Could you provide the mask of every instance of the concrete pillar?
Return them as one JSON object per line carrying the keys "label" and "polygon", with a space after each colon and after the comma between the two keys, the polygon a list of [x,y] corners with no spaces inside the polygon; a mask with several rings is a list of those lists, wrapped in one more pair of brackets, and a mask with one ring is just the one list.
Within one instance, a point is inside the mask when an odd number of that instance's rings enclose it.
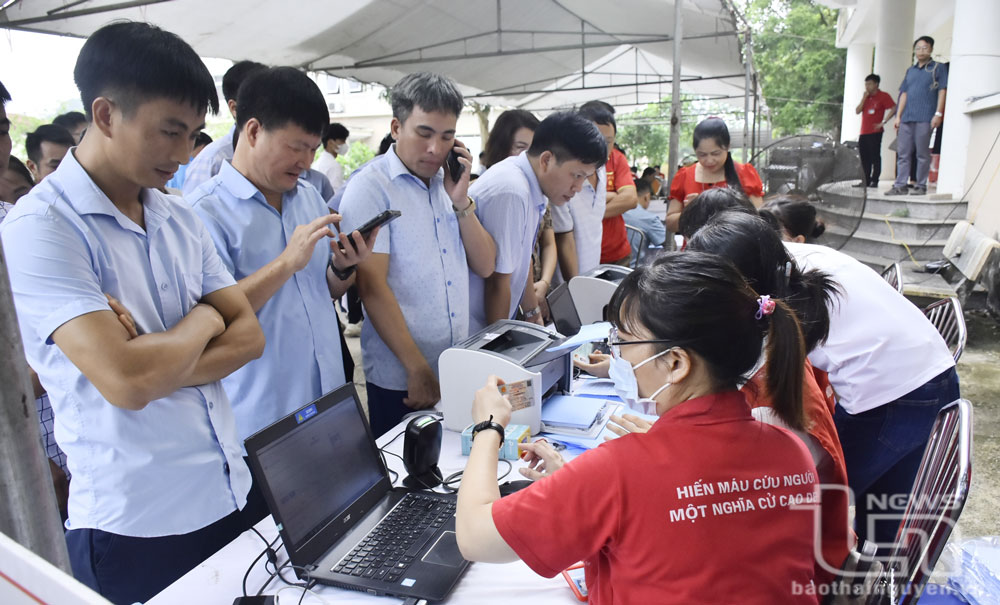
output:
{"label": "concrete pillar", "polygon": [[1000,20],[1000,3],[995,0],[956,0],[953,27],[953,36],[945,115],[945,122],[938,185],[938,193],[951,193],[956,200],[964,193],[967,159],[970,155],[979,163],[986,153],[985,149],[972,150],[968,148],[971,120],[965,112],[968,99],[1000,91],[1000,38],[995,34]]}
{"label": "concrete pillar", "polygon": [[845,69],[844,96],[841,132],[841,142],[850,140],[857,141],[860,132],[861,122],[861,116],[854,111],[864,92],[864,79],[871,71],[874,45],[862,43],[848,45]]}
{"label": "concrete pillar", "polygon": [[[917,0],[878,0],[878,23],[876,35],[874,62],[874,72],[881,77],[880,87],[898,102],[898,90],[907,69],[912,63],[912,48],[914,39],[915,5]],[[888,150],[888,146],[897,137],[891,121],[882,140],[882,180],[890,180],[894,177],[896,154]]]}

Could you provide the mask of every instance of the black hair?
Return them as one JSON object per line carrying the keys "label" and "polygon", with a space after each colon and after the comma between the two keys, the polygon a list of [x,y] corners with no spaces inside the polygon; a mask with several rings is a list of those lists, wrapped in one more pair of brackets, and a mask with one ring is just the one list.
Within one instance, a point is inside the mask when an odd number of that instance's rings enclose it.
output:
{"label": "black hair", "polygon": [[317,85],[304,73],[293,67],[272,67],[255,72],[241,85],[237,100],[236,130],[240,132],[251,118],[256,118],[264,129],[279,129],[290,123],[313,135],[322,136],[329,122],[329,111],[323,94]]}
{"label": "black hair", "polygon": [[444,76],[428,72],[419,72],[409,74],[400,79],[391,89],[390,96],[393,116],[400,122],[405,122],[412,112],[415,106],[426,112],[441,112],[459,116],[464,106],[464,100],[462,95],[454,81]]}
{"label": "black hair", "polygon": [[200,147],[206,146],[212,143],[213,141],[212,137],[203,131],[199,132],[194,145],[195,148]]}
{"label": "black hair", "polygon": [[879,85],[881,80],[880,76],[874,73],[872,73],[867,76],[866,75],[865,81],[872,81],[876,83],[876,85]]}
{"label": "black hair", "polygon": [[767,387],[779,417],[795,430],[804,426],[802,390],[805,355],[800,328],[794,313],[780,300],[776,301],[773,313],[756,318],[760,306],[759,297],[732,263],[716,254],[687,251],[662,253],[651,263],[637,268],[623,279],[609,302],[608,317],[619,329],[641,338],[667,341],[654,345],[658,352],[676,347],[695,353],[705,362],[716,390],[735,389],[738,381],[746,378],[758,360],[767,335]]}
{"label": "black hair", "polygon": [[[777,225],[784,228],[792,238],[802,235],[807,243],[811,243],[825,232],[825,223],[817,218],[816,208],[804,197],[793,195],[783,195],[771,199],[766,202],[759,212],[772,226]],[[764,215],[772,215],[775,220],[768,220]]]}
{"label": "black hair", "polygon": [[540,122],[531,112],[519,109],[505,111],[498,117],[486,141],[483,152],[482,164],[486,169],[508,157],[513,141],[515,133],[522,128],[527,128],[533,132],[537,130]]}
{"label": "black hair", "polygon": [[376,155],[381,155],[385,154],[392,145],[394,141],[391,131],[384,136],[380,142],[378,151]]}
{"label": "black hair", "polygon": [[227,102],[231,100],[237,100],[240,86],[251,75],[266,68],[266,66],[257,62],[246,60],[238,61],[228,69],[224,75],[222,81],[222,90],[224,98]]}
{"label": "black hair", "polygon": [[542,120],[536,130],[530,147],[526,153],[535,158],[545,151],[550,151],[555,157],[558,163],[575,159],[586,165],[603,166],[607,161],[607,143],[594,123],[571,111],[565,111],[552,114]]}
{"label": "black hair", "polygon": [[342,140],[346,141],[350,135],[349,130],[341,124],[336,122],[329,124],[322,138],[322,144],[325,146],[330,140]]}
{"label": "black hair", "polygon": [[41,146],[42,142],[48,142],[69,147],[75,146],[76,142],[71,133],[64,127],[54,124],[46,124],[38,127],[35,131],[30,133],[26,136],[25,145],[28,157],[31,161],[37,164],[42,159]]}
{"label": "black hair", "polygon": [[732,261],[756,291],[785,301],[795,312],[802,328],[807,353],[826,340],[829,329],[829,307],[839,293],[839,287],[829,274],[819,270],[801,271],[784,246],[779,235],[763,219],[743,213],[728,211],[717,215],[688,241],[687,250],[708,252],[720,255]]}
{"label": "black hair", "polygon": [[727,150],[727,155],[724,166],[724,172],[728,186],[741,192],[745,193],[735,168],[735,164],[729,149],[731,139],[727,126],[721,118],[711,117],[700,122],[693,131],[693,147],[696,152],[701,140],[712,138],[718,146]]}
{"label": "black hair", "polygon": [[88,124],[86,116],[81,112],[75,111],[71,111],[59,115],[52,119],[52,123],[65,128],[69,130],[80,124]]}
{"label": "black hair", "polygon": [[933,49],[935,42],[933,38],[929,36],[924,35],[919,37],[914,41],[913,46],[914,47],[921,41],[925,42]]}
{"label": "black hair", "polygon": [[644,179],[649,176],[655,176],[657,172],[657,170],[653,167],[648,167],[643,170],[643,171],[640,178]]}
{"label": "black hair", "polygon": [[113,23],[100,28],[89,37],[82,47],[74,69],[74,79],[79,90],[88,122],[92,119],[92,104],[99,96],[110,96],[126,116],[130,115],[140,103],[158,97],[189,103],[200,112],[210,109],[213,114],[218,112],[219,104],[214,81],[208,69],[192,48],[178,36],[147,23],[125,21]]}
{"label": "black hair", "polygon": [[13,155],[10,155],[8,163],[8,171],[12,171],[15,172],[21,176],[28,182],[30,186],[34,186],[34,180],[29,170],[22,161]]}
{"label": "black hair", "polygon": [[678,222],[678,232],[686,238],[690,238],[715,215],[726,210],[733,210],[753,215],[757,215],[757,210],[743,192],[727,187],[714,187],[701,193],[693,200],[684,206]]}
{"label": "black hair", "polygon": [[590,102],[581,107],[578,111],[579,114],[588,120],[600,125],[611,125],[617,134],[617,126],[613,112],[609,111],[601,106]]}
{"label": "black hair", "polygon": [[637,195],[641,197],[644,193],[648,193],[652,194],[652,189],[651,184],[647,181],[640,178],[634,182],[636,190]]}
{"label": "black hair", "polygon": [[615,107],[605,101],[597,100],[591,100],[581,105],[579,109],[580,111],[589,110],[593,108],[599,109],[608,112],[613,116],[616,112]]}
{"label": "black hair", "polygon": [[5,87],[1,81],[0,83],[0,107],[4,106],[8,102],[12,100],[9,91]]}

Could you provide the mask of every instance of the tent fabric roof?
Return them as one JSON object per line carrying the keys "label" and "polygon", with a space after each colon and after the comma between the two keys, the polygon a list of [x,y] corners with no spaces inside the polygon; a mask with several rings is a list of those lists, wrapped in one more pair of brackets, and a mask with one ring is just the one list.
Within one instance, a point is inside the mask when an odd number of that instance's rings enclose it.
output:
{"label": "tent fabric roof", "polygon": [[[115,18],[148,21],[182,36],[202,56],[238,59],[250,58],[269,64],[290,65],[389,86],[410,71],[435,71],[454,78],[470,98],[487,104],[510,105],[541,111],[576,105],[589,99],[604,99],[616,107],[641,106],[670,95],[674,0],[464,0],[360,0],[332,3],[327,0],[300,0],[290,3],[256,0],[14,0],[0,14],[0,27],[84,37]],[[742,23],[729,0],[683,0],[682,91],[699,96],[733,100],[742,106],[745,76],[742,54]]]}

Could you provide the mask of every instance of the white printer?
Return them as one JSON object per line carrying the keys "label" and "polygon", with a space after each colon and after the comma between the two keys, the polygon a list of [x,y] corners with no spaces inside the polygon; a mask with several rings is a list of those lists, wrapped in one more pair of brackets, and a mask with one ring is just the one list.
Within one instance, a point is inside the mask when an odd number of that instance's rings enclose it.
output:
{"label": "white printer", "polygon": [[568,284],[569,291],[575,305],[580,321],[583,325],[605,321],[604,310],[621,281],[633,270],[627,267],[609,264],[602,264],[587,273],[573,277]]}
{"label": "white printer", "polygon": [[441,396],[440,408],[445,428],[460,432],[472,423],[471,409],[475,392],[484,386],[489,376],[495,374],[506,383],[503,389],[514,407],[511,423],[528,425],[533,435],[541,430],[541,403],[550,393],[569,393],[572,379],[571,350],[550,352],[546,350],[565,340],[561,335],[532,323],[513,320],[500,320],[443,352],[438,359]]}

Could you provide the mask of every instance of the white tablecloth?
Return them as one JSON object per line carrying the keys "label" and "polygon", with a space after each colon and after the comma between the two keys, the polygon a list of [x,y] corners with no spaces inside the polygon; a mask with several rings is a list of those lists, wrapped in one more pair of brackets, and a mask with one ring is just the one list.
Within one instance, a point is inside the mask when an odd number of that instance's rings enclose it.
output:
{"label": "white tablecloth", "polygon": [[[475,563],[469,567],[446,602],[456,604],[520,603],[570,605],[579,603],[561,575],[548,579],[538,576],[523,563],[519,561],[504,565]],[[183,605],[206,604],[229,605],[237,597],[242,595],[242,579],[252,561],[262,552],[264,545],[257,535],[249,530],[149,601],[149,605]],[[318,584],[314,589],[328,604],[397,603],[403,599],[387,597],[377,597]],[[461,456],[460,433],[445,430],[439,466],[444,476],[464,468],[468,458]],[[268,578],[263,556],[251,571],[247,583],[248,594],[254,595]],[[277,537],[277,530],[270,515],[255,527],[270,541]],[[278,605],[296,604],[301,594],[301,589],[289,589],[281,592]],[[386,455],[388,467],[400,473],[399,485],[406,474],[400,459]],[[381,447],[405,428],[405,421],[377,441]],[[401,455],[404,437],[400,436],[386,449]],[[275,578],[263,594],[274,595],[284,584]],[[524,479],[515,469],[524,463],[513,462],[514,468],[505,480]],[[318,597],[306,594],[302,604],[322,603]],[[294,574],[290,568],[282,571],[288,580],[294,580]],[[279,563],[288,560],[282,548],[279,552]],[[506,472],[507,464],[500,462],[499,474]]]}

